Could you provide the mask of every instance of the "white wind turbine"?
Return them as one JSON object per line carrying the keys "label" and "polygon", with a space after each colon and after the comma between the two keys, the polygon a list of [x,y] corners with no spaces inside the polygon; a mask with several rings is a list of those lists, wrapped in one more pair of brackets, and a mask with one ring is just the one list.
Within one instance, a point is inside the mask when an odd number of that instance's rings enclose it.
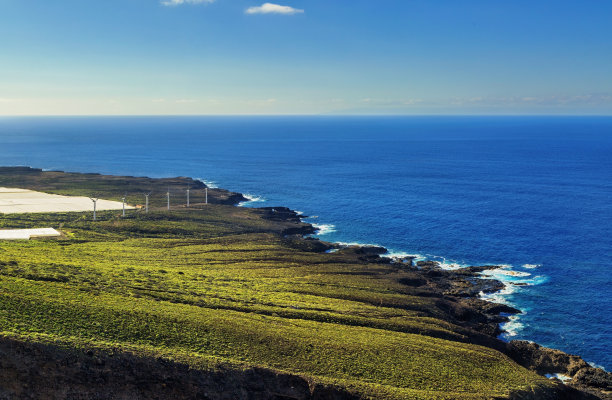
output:
{"label": "white wind turbine", "polygon": [[96,211],[97,207],[97,201],[100,199],[96,198],[90,197],[90,199],[93,203],[93,220],[96,221],[97,219]]}
{"label": "white wind turbine", "polygon": [[144,194],[145,198],[145,213],[148,213],[149,211],[149,197],[151,194],[151,192]]}

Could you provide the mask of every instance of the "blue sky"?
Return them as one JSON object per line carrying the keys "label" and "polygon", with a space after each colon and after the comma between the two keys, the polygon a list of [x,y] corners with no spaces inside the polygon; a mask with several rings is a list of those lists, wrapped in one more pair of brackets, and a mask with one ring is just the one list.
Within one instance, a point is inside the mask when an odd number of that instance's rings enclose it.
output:
{"label": "blue sky", "polygon": [[605,0],[564,1],[430,0],[281,0],[266,4],[260,0],[0,0],[0,111],[0,115],[43,114],[77,115],[91,114],[612,114],[612,2]]}

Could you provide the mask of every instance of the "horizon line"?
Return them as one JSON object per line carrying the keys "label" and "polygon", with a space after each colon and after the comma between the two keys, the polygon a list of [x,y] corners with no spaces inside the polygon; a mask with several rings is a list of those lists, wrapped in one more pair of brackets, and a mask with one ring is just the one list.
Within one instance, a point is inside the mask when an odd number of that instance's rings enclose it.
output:
{"label": "horizon line", "polygon": [[612,117],[612,113],[608,114],[549,114],[515,113],[485,114],[480,114],[476,113],[472,114],[407,114],[365,113],[361,114],[339,113],[314,113],[258,114],[238,113],[236,114],[24,114],[6,115],[0,114],[0,118],[29,118],[42,117],[46,118],[55,117],[65,118],[110,117],[562,117]]}

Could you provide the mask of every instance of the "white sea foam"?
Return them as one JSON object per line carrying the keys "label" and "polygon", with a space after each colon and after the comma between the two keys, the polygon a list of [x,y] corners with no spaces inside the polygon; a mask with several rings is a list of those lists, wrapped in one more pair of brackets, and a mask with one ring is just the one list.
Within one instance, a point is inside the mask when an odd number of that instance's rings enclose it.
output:
{"label": "white sea foam", "polygon": [[325,235],[331,233],[336,232],[336,228],[335,225],[331,224],[312,224],[315,229],[317,229],[317,235],[322,236],[320,235]]}
{"label": "white sea foam", "polygon": [[505,265],[501,268],[484,271],[480,274],[484,277],[495,279],[500,281],[506,285],[506,287],[530,286],[534,286],[542,284],[548,281],[548,277],[543,275],[532,276],[529,272],[513,270],[510,265]]}
{"label": "white sea foam", "polygon": [[520,290],[520,286],[512,285],[507,283],[502,290],[492,293],[488,293],[480,292],[479,297],[485,300],[501,304],[512,305],[511,300],[510,302],[509,296]]}
{"label": "white sea foam", "polygon": [[448,262],[444,261],[440,263],[440,267],[443,269],[448,270],[455,270],[467,267],[467,265],[457,263],[453,262]]}
{"label": "white sea foam", "polygon": [[217,183],[213,181],[206,180],[201,178],[195,178],[196,181],[199,181],[203,183],[209,188],[213,189],[218,188]]}
{"label": "white sea foam", "polygon": [[468,264],[464,264],[457,261],[444,258],[441,258],[441,261],[439,261],[440,265],[441,268],[447,270],[455,270],[467,267],[469,266]]}
{"label": "white sea foam", "polygon": [[501,268],[483,271],[481,274],[488,277],[492,277],[498,279],[502,281],[506,280],[511,282],[517,279],[526,277],[531,276],[531,273],[519,271],[512,270],[510,266],[504,266]]}
{"label": "white sea foam", "polygon": [[440,268],[447,270],[455,270],[469,266],[468,264],[464,264],[456,260],[451,259],[447,259],[447,258],[429,254],[424,255],[426,256],[422,256],[414,261],[421,261],[430,260],[439,263]]}
{"label": "white sea foam", "polygon": [[242,195],[249,200],[247,201],[254,202],[265,202],[266,200],[266,199],[260,196],[249,194],[247,193]]}
{"label": "white sea foam", "polygon": [[398,259],[409,258],[407,257],[414,258],[415,260],[420,259],[424,259],[424,256],[423,256],[419,254],[409,253],[403,252],[389,251],[384,255],[387,257]]}
{"label": "white sea foam", "polygon": [[534,277],[530,279],[525,281],[529,286],[535,286],[540,285],[549,281],[549,277],[544,275],[537,275],[539,276],[534,276]]}
{"label": "white sea foam", "polygon": [[[501,265],[501,268],[483,271],[481,274],[483,278],[489,278],[498,280],[504,284],[504,288],[498,292],[492,293],[480,293],[480,298],[489,301],[516,307],[513,303],[513,295],[518,292],[522,291],[525,287],[539,285],[548,281],[548,277],[542,275],[532,276],[531,272],[517,271],[513,269],[512,265]],[[519,319],[521,315],[511,315],[508,322],[500,324],[500,328],[505,331],[499,337],[510,341],[524,329],[524,325]],[[522,309],[522,316],[526,313],[527,309]]]}
{"label": "white sea foam", "polygon": [[554,379],[555,378],[560,380],[565,383],[566,381],[570,381],[572,378],[569,376],[563,374],[557,373],[553,374],[545,374],[545,377],[550,379]]}
{"label": "white sea foam", "polygon": [[606,369],[602,366],[592,362],[588,362],[588,364],[594,368],[598,368],[603,370],[606,371]]}
{"label": "white sea foam", "polygon": [[403,262],[407,259],[409,259],[414,263],[416,260],[423,259],[423,256],[419,254],[414,254],[403,252],[388,251],[388,252],[383,255],[383,256],[388,257],[396,261],[397,262]]}
{"label": "white sea foam", "polygon": [[254,203],[264,202],[268,200],[260,196],[252,195],[253,194],[244,193],[243,196],[248,200],[237,204],[241,207]]}
{"label": "white sea foam", "polygon": [[366,246],[371,247],[369,246],[376,247],[381,247],[377,244],[371,244],[355,242],[334,242],[340,246],[344,247],[355,246]]}
{"label": "white sea foam", "polygon": [[523,263],[522,268],[529,269],[536,269],[542,266],[540,265],[542,264],[524,264]]}
{"label": "white sea foam", "polygon": [[542,284],[548,281],[548,277],[543,275],[532,276],[532,274],[527,272],[513,270],[510,265],[505,265],[501,268],[484,271],[480,274],[484,277],[498,280],[505,285],[503,289],[494,293],[481,293],[480,297],[486,300],[504,304],[512,305],[511,299],[511,295],[521,290],[527,286],[534,286]]}
{"label": "white sea foam", "polygon": [[514,315],[509,317],[509,321],[500,325],[501,328],[505,331],[502,335],[502,337],[507,338],[511,338],[516,336],[524,329],[524,325],[519,320],[519,315]]}

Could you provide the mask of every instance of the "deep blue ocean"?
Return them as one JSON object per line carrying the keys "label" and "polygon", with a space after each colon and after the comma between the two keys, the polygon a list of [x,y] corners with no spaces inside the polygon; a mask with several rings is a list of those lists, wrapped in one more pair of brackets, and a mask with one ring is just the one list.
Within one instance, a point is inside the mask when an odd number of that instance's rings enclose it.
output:
{"label": "deep blue ocean", "polygon": [[255,201],[246,206],[286,206],[316,217],[308,220],[321,226],[320,238],[331,241],[385,245],[393,253],[413,254],[442,261],[450,268],[463,265],[490,263],[508,265],[495,276],[530,284],[526,286],[513,286],[493,297],[522,309],[525,313],[507,325],[506,339],[526,339],[583,356],[588,361],[612,370],[612,118],[596,117],[130,117],[42,118],[0,118],[0,165],[21,165],[60,170],[164,177],[177,175],[195,177],[217,186],[249,194]]}

